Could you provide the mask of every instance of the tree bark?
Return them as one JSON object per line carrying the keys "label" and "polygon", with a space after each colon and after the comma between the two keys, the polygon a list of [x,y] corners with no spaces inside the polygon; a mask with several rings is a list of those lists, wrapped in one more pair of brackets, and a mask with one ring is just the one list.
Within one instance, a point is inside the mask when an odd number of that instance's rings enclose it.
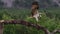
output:
{"label": "tree bark", "polygon": [[3,34],[3,24],[0,24],[0,34]]}
{"label": "tree bark", "polygon": [[2,32],[0,32],[1,34],[3,31],[3,27],[2,25],[5,24],[19,24],[24,25],[29,27],[33,27],[37,29],[38,30],[42,30],[46,33],[44,34],[55,34],[56,32],[60,32],[60,29],[57,29],[51,32],[47,29],[44,27],[40,25],[29,22],[22,20],[2,20],[4,21],[0,21],[0,31],[2,31]]}

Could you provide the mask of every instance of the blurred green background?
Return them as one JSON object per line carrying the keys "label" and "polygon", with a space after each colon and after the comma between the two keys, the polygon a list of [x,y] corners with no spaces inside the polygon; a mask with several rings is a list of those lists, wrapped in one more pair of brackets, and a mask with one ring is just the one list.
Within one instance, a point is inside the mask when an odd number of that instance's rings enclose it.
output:
{"label": "blurred green background", "polygon": [[[49,31],[53,31],[55,29],[60,29],[60,12],[59,8],[48,8],[47,10],[41,9],[40,8],[39,12],[43,13],[41,18],[40,18],[38,23],[36,21],[34,18],[31,18],[27,17],[31,14],[31,10],[29,9],[7,9],[3,8],[5,9],[0,9],[0,20],[5,20],[18,19],[22,19],[28,22],[34,23],[40,24],[42,26],[46,27]],[[20,24],[4,24],[4,27],[3,32],[4,30],[3,34],[44,34],[44,31],[40,30],[38,30],[32,27],[28,27]],[[47,11],[47,12],[50,16],[46,15],[46,12],[43,11]],[[56,34],[60,34],[60,33],[56,33]],[[50,17],[51,15],[53,17]]]}
{"label": "blurred green background", "polygon": [[[28,22],[35,23],[36,23],[40,25],[45,27],[51,32],[55,29],[60,29],[60,0],[0,0],[0,20],[5,20],[18,19],[22,19]],[[44,31],[40,30],[38,30],[32,27],[28,27],[20,24],[4,24],[3,34],[45,34]],[[43,13],[41,18],[40,18],[38,23],[36,21],[34,18],[29,18],[29,17],[31,14],[31,4],[33,1],[37,1],[39,4],[39,9],[40,7],[39,12]],[[60,34],[60,33],[56,33],[56,34]]]}

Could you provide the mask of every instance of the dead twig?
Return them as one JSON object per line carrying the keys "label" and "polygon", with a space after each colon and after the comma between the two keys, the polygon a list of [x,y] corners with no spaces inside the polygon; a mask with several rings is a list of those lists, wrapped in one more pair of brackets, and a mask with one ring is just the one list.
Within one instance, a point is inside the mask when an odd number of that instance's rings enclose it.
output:
{"label": "dead twig", "polygon": [[0,20],[0,24],[19,24],[24,25],[29,27],[33,27],[37,29],[38,30],[42,30],[46,33],[44,34],[55,34],[56,32],[60,32],[60,29],[56,29],[52,32],[49,31],[49,30],[42,26],[37,24],[32,23],[22,20]]}

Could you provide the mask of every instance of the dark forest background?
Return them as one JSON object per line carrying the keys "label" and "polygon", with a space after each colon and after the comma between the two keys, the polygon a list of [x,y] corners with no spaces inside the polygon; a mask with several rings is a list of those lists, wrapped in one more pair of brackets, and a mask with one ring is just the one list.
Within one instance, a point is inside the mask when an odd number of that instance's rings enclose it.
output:
{"label": "dark forest background", "polygon": [[60,0],[0,0],[0,7],[7,8],[13,8],[11,7],[16,8],[14,7],[19,8],[30,8],[31,7],[31,3],[34,1],[38,1],[40,8],[44,8],[51,7],[60,7]]}

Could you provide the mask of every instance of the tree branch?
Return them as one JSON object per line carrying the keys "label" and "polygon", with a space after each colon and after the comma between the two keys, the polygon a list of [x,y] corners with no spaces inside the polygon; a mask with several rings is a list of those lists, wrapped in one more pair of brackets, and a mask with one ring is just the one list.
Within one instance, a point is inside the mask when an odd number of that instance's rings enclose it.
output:
{"label": "tree branch", "polygon": [[60,32],[60,29],[56,29],[52,32],[51,32],[47,29],[44,27],[37,24],[36,24],[29,22],[22,20],[0,20],[0,24],[4,24],[2,23],[7,24],[19,24],[24,25],[29,27],[33,27],[37,29],[38,30],[42,30],[46,33],[44,34],[55,34],[56,32]]}
{"label": "tree branch", "polygon": [[29,27],[33,27],[39,30],[43,30],[45,33],[46,34],[50,34],[50,33],[46,28],[41,26],[37,24],[32,23],[24,21],[25,20],[2,20],[4,21],[0,21],[0,23],[9,24],[19,24],[24,25]]}
{"label": "tree branch", "polygon": [[51,33],[54,34],[56,34],[54,33],[60,32],[60,29],[56,29]]}

